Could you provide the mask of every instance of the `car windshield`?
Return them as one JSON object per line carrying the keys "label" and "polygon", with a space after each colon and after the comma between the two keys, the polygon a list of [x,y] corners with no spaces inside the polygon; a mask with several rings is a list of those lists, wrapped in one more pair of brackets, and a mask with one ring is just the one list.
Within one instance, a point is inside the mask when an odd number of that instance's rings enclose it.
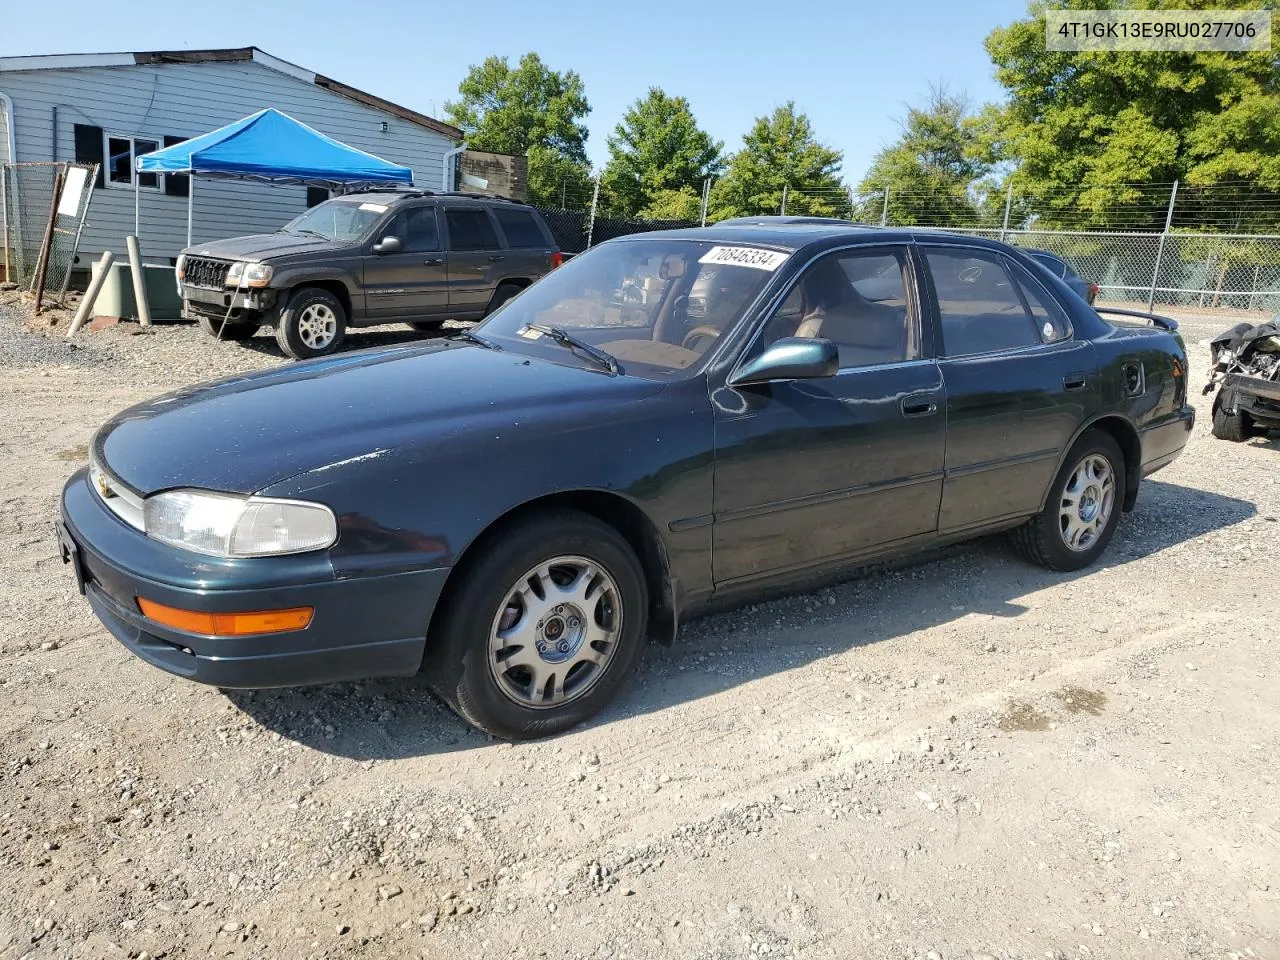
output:
{"label": "car windshield", "polygon": [[614,241],[588,251],[543,278],[480,325],[476,333],[502,347],[558,361],[598,365],[586,350],[566,347],[564,339],[547,332],[549,327],[614,358],[625,373],[652,379],[673,380],[691,376],[718,338],[735,324],[789,254],[764,248],[665,238]]}
{"label": "car windshield", "polygon": [[318,235],[330,239],[345,241],[355,241],[361,239],[378,219],[387,211],[388,207],[381,204],[344,198],[326,201],[310,209],[282,228],[283,232]]}

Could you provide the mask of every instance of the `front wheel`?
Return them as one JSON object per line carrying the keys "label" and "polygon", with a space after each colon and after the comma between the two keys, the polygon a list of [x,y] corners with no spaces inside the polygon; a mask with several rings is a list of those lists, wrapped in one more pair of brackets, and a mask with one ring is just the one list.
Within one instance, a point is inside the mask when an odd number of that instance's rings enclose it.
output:
{"label": "front wheel", "polygon": [[625,539],[615,529],[593,517],[573,511],[553,511],[525,519],[492,538],[455,574],[462,577],[431,626],[425,672],[433,688],[458,714],[474,726],[503,739],[520,740],[557,734],[593,716],[620,690],[640,655],[647,623],[647,589],[643,570]]}
{"label": "front wheel", "polygon": [[1074,571],[1092,564],[1106,548],[1118,525],[1126,483],[1125,462],[1118,444],[1108,433],[1091,429],[1081,437],[1070,451],[1054,483],[1042,512],[1014,532],[1015,540],[1027,560],[1052,570]]}
{"label": "front wheel", "polygon": [[347,318],[342,302],[332,293],[319,287],[307,287],[295,293],[281,313],[276,325],[276,340],[282,351],[291,358],[299,360],[322,356],[335,350],[340,344],[345,334]]}
{"label": "front wheel", "polygon": [[1231,442],[1243,442],[1253,435],[1253,424],[1247,414],[1238,411],[1234,414],[1229,414],[1223,409],[1221,393],[1215,399],[1212,410],[1212,423],[1211,432],[1214,437]]}

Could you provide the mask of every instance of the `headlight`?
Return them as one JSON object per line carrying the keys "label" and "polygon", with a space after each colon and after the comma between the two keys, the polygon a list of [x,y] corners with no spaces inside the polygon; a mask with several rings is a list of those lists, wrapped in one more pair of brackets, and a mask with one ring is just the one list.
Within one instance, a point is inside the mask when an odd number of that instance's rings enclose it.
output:
{"label": "headlight", "polygon": [[266,287],[269,283],[274,269],[269,265],[260,263],[239,261],[233,264],[226,275],[225,286]]}
{"label": "headlight", "polygon": [[185,264],[186,258],[185,254],[180,254],[175,265],[175,273],[178,281],[181,282],[185,277]]}
{"label": "headlight", "polygon": [[316,503],[230,495],[193,490],[176,490],[148,497],[144,503],[144,526],[146,534],[154,539],[188,550],[219,557],[248,557],[293,554],[328,548],[337,540],[336,518],[328,507]]}

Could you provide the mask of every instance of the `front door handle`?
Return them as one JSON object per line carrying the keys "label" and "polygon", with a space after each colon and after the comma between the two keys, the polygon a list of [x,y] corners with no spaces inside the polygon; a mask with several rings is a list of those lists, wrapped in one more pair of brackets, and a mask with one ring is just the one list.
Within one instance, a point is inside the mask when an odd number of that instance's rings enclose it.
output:
{"label": "front door handle", "polygon": [[938,412],[938,406],[936,394],[915,394],[904,398],[901,403],[902,414],[906,417],[924,417],[933,415]]}
{"label": "front door handle", "polygon": [[499,262],[503,260],[505,256],[499,255],[493,255],[488,257],[488,261],[491,263]]}
{"label": "front door handle", "polygon": [[1064,389],[1069,392],[1082,390],[1087,388],[1088,384],[1088,378],[1087,374],[1079,373],[1074,373],[1065,375],[1063,382]]}
{"label": "front door handle", "polygon": [[440,264],[444,262],[444,257],[436,257],[424,260],[424,265],[436,265]]}

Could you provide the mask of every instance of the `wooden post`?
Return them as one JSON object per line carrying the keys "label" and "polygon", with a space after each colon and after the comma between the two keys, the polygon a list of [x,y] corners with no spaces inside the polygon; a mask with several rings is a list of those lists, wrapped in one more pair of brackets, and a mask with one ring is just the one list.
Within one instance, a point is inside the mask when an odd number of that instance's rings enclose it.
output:
{"label": "wooden post", "polygon": [[39,314],[41,310],[46,276],[64,180],[64,174],[60,171],[55,178],[49,217],[42,243],[37,266],[37,273],[35,279],[35,313]]}
{"label": "wooden post", "polygon": [[880,221],[880,226],[884,228],[887,224],[887,218],[890,190],[888,185],[886,185],[885,190]]}
{"label": "wooden post", "polygon": [[92,278],[90,284],[68,329],[66,337],[70,339],[79,330],[86,320],[109,273],[115,257],[111,251],[105,251],[98,263],[99,270],[97,276]]}
{"label": "wooden post", "polygon": [[145,280],[137,236],[130,235],[126,239],[129,256],[135,300],[139,323],[143,327],[150,327],[151,319],[145,284]]}

